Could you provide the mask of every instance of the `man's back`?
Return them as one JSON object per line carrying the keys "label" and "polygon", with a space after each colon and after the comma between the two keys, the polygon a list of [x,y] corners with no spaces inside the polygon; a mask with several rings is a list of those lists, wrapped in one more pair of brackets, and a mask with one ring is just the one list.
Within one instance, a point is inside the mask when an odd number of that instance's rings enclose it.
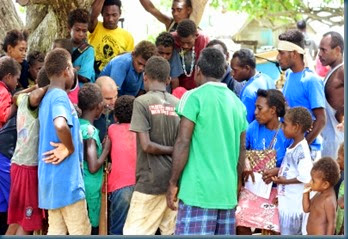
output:
{"label": "man's back", "polygon": [[[151,141],[158,144],[166,146],[174,146],[175,140],[178,132],[179,118],[175,111],[175,106],[179,100],[167,92],[159,91],[150,91],[147,93],[137,98],[134,102],[133,112],[130,130],[137,132],[148,132]],[[172,160],[171,155],[158,155],[146,153],[143,151],[139,141],[139,137],[137,137],[137,157],[136,184],[135,191],[137,191],[148,194],[162,194],[166,192],[168,186],[172,164]]]}
{"label": "man's back", "polygon": [[240,138],[241,133],[247,129],[246,112],[245,107],[235,94],[229,90],[225,83],[219,83],[209,82],[193,90],[186,93],[182,98],[177,108],[178,114],[195,123],[194,129],[190,146],[189,158],[183,172],[180,185],[179,198],[186,204],[204,208],[227,209],[231,209],[237,204],[237,200],[235,192],[237,185],[237,166],[239,154]]}

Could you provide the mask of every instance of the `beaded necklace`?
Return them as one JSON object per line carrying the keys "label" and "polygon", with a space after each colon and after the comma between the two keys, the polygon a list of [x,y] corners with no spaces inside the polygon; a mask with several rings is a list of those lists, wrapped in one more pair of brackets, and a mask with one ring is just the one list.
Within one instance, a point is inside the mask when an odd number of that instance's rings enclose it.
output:
{"label": "beaded necklace", "polygon": [[191,77],[191,76],[193,72],[194,65],[195,59],[195,48],[193,45],[192,51],[191,68],[189,73],[187,73],[186,69],[185,60],[185,56],[184,56],[185,54],[183,50],[184,49],[181,49],[180,54],[181,57],[183,70],[186,77]]}

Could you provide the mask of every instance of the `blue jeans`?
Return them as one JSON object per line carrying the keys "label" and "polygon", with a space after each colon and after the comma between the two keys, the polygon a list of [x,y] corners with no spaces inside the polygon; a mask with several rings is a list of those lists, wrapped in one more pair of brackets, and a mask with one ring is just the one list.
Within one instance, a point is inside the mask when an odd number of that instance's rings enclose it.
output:
{"label": "blue jeans", "polygon": [[109,203],[110,205],[109,210],[110,214],[109,219],[109,234],[112,235],[123,235],[123,229],[127,216],[133,191],[134,191],[134,186],[128,186],[123,188],[122,188],[112,192],[109,196]]}

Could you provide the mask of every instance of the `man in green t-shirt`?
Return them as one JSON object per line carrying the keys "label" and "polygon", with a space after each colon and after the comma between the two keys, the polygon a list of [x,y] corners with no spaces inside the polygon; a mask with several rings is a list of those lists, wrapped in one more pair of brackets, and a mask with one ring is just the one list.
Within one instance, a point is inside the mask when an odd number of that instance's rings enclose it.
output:
{"label": "man in green t-shirt", "polygon": [[246,108],[236,95],[227,88],[226,84],[219,82],[225,71],[225,59],[222,53],[214,48],[206,48],[202,52],[197,64],[195,72],[195,80],[199,87],[185,93],[177,107],[176,111],[181,118],[180,126],[172,157],[173,161],[173,167],[167,195],[168,206],[173,210],[177,209],[174,202],[180,199],[178,209],[175,234],[180,235],[210,234],[225,235],[235,235],[235,209],[237,202],[238,183],[241,178],[241,173],[244,166],[245,152],[245,131],[247,127]]}

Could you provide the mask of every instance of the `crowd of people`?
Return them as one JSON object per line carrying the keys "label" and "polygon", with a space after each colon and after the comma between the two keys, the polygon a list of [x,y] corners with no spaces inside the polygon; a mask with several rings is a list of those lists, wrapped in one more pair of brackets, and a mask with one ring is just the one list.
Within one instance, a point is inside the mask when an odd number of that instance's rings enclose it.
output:
{"label": "crowd of people", "polygon": [[[340,34],[332,31],[323,35],[319,46],[318,55],[321,64],[330,68],[324,80],[308,67],[304,32],[292,29],[279,35],[277,59],[286,79],[283,89],[276,89],[274,80],[264,73],[257,71],[254,53],[248,49],[239,49],[231,57],[225,44],[217,39],[210,40],[191,18],[192,4],[190,0],[173,0],[171,17],[162,13],[148,0],[140,0],[142,7],[165,25],[167,31],[158,35],[154,43],[144,40],[135,44],[131,33],[117,25],[123,9],[120,0],[95,0],[90,9],[73,9],[67,19],[70,35],[69,39],[56,39],[48,52],[31,51],[27,56],[28,31],[16,29],[8,31],[1,44],[5,55],[0,57],[0,235],[28,235],[36,233],[51,235],[155,235],[250,235],[254,233],[278,235],[323,235],[344,234],[344,184],[344,139],[343,135],[344,113],[344,74],[343,61],[344,41]],[[97,21],[101,13],[103,21]]]}

